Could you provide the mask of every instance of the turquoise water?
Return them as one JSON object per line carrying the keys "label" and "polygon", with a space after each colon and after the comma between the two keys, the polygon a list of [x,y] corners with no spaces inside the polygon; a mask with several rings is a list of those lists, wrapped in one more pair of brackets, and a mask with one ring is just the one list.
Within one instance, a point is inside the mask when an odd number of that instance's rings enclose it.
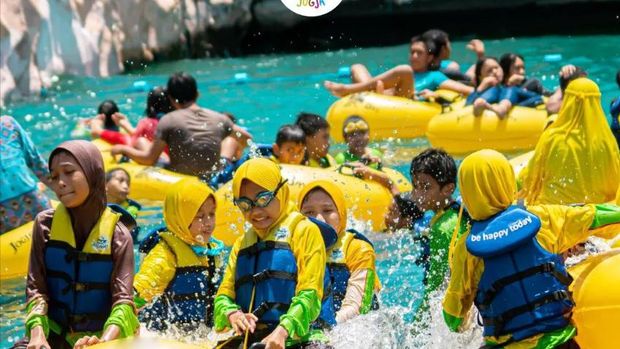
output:
{"label": "turquoise water", "polygon": [[[315,112],[323,115],[335,100],[322,86],[323,79],[337,79],[337,72],[340,67],[359,62],[367,64],[372,72],[376,73],[395,65],[407,63],[408,46],[402,45],[393,47],[356,49],[295,55],[259,56],[232,59],[184,60],[146,67],[142,72],[107,78],[97,78],[61,76],[44,99],[10,105],[1,112],[12,115],[29,131],[41,151],[47,155],[55,145],[70,138],[70,133],[78,119],[93,116],[97,106],[103,99],[113,99],[135,124],[143,113],[146,93],[133,85],[137,81],[142,81],[151,86],[165,84],[169,73],[182,70],[193,74],[198,81],[201,94],[198,104],[212,109],[231,112],[237,116],[240,124],[249,128],[257,142],[273,142],[276,130],[280,125],[293,122],[296,114],[301,111]],[[528,76],[540,78],[547,89],[557,87],[557,72],[563,64],[571,63],[584,67],[599,85],[603,94],[603,106],[606,111],[612,98],[620,94],[614,80],[616,71],[620,66],[620,36],[608,36],[512,38],[486,41],[487,54],[498,56],[506,52],[517,52],[525,57]],[[381,297],[383,308],[379,314],[367,319],[375,324],[386,324],[380,333],[391,340],[387,346],[411,345],[411,340],[398,334],[404,330],[393,325],[394,320],[405,327],[421,297],[421,271],[414,263],[417,249],[408,234],[392,235],[369,234],[376,245],[378,269],[384,287]],[[1,348],[9,347],[12,339],[22,335],[23,279],[2,283],[0,290],[0,309],[2,316],[0,327]],[[443,347],[449,347],[439,319],[433,319],[432,333],[422,339],[422,344],[437,348],[438,337],[444,337]],[[453,58],[463,65],[473,63],[474,55],[465,49],[465,41],[453,42]],[[407,174],[410,157],[397,156],[387,160],[389,164]],[[158,208],[144,213],[139,220],[143,224],[158,224],[161,217]],[[364,347],[365,332],[359,332],[358,342],[335,340],[342,345]],[[423,140],[407,143],[409,147],[421,148],[427,144]],[[561,54],[560,61],[545,61],[544,56]],[[248,80],[233,78],[240,73],[247,73]],[[463,340],[454,340],[452,347],[460,346]],[[382,145],[398,152],[397,145]],[[351,327],[352,330],[367,331],[364,327]]]}

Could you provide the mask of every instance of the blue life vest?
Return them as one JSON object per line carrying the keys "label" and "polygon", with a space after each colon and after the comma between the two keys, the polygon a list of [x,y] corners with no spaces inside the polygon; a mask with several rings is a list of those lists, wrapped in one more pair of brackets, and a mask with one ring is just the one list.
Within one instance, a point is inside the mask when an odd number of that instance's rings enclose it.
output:
{"label": "blue life vest", "polygon": [[47,242],[44,255],[49,302],[48,317],[62,327],[63,332],[70,332],[101,331],[111,311],[112,306],[111,281],[114,264],[112,258],[112,240],[115,228],[120,216],[107,207],[94,227],[81,250],[77,249],[74,235],[69,214],[63,205],[59,205],[54,213],[49,241]]}
{"label": "blue life vest", "polygon": [[[253,229],[246,232],[237,257],[235,276],[235,303],[239,305],[244,313],[252,312],[259,318],[258,323],[265,325],[270,329],[275,328],[280,322],[279,318],[288,311],[292,299],[295,295],[298,269],[296,260],[290,245],[292,235],[298,223],[306,218],[298,212],[292,212],[280,225],[278,229],[274,229],[265,239],[260,240]],[[254,287],[255,289],[254,301],[250,310],[250,307]]]}
{"label": "blue life vest", "polygon": [[[345,232],[339,244],[331,250],[328,254],[327,264],[324,281],[324,293],[321,311],[319,316],[316,322],[318,326],[314,327],[328,328],[336,325],[336,314],[340,309],[346,294],[348,283],[351,273],[346,263],[346,255],[351,242],[356,239],[364,241],[372,246],[372,243],[362,234],[352,229]],[[375,310],[378,309],[378,303],[375,296],[373,302],[371,309]]]}
{"label": "blue life vest", "polygon": [[174,276],[161,296],[159,296],[143,316],[149,328],[157,330],[165,330],[168,324],[182,325],[185,329],[196,327],[202,323],[211,328],[213,319],[213,302],[219,281],[216,275],[216,268],[215,257],[203,257],[208,259],[206,266],[185,242],[168,232],[164,232],[159,235],[161,241],[168,246],[175,256],[177,265]]}
{"label": "blue life vest", "polygon": [[481,315],[484,328],[484,336],[497,336],[512,334],[512,340],[517,341],[542,333],[564,328],[569,324],[571,311],[574,305],[568,286],[573,281],[564,266],[561,256],[553,254],[541,247],[535,237],[542,225],[538,217],[518,206],[512,206],[504,211],[484,221],[473,221],[471,231],[467,238],[466,247],[471,254],[484,259],[484,270],[479,283],[475,303]]}

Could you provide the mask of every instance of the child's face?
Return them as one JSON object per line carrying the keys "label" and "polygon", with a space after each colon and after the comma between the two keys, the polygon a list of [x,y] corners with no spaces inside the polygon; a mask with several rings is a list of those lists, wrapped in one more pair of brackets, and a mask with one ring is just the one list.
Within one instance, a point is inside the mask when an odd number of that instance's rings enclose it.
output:
{"label": "child's face", "polygon": [[425,43],[418,41],[413,43],[410,47],[410,64],[414,72],[422,72],[427,70],[429,64],[433,61],[434,56],[429,53]]}
{"label": "child's face", "polygon": [[[276,220],[279,216],[281,203],[275,196],[272,201],[265,207],[253,207],[248,211],[242,211],[245,219],[248,222],[255,228],[261,230],[269,228]],[[253,201],[256,201],[257,195],[269,191],[266,189],[249,180],[244,180],[241,185],[240,190],[240,198],[243,197],[247,198]]]}
{"label": "child's face", "polygon": [[305,138],[306,142],[306,146],[309,153],[310,157],[315,158],[321,158],[327,156],[330,145],[329,138],[329,128],[322,128],[316,133],[312,136],[308,136]]}
{"label": "child's face", "polygon": [[303,143],[288,142],[284,142],[280,147],[276,144],[273,145],[273,150],[280,163],[298,165],[302,163],[303,161],[306,148]]}
{"label": "child's face", "polygon": [[449,201],[454,190],[454,184],[448,184],[441,186],[432,176],[425,173],[415,173],[412,175],[413,181],[413,185],[412,198],[419,208],[425,211],[431,210],[436,211],[444,207]]}
{"label": "child's face", "polygon": [[214,230],[215,224],[215,219],[216,205],[213,196],[209,196],[202,204],[189,227],[190,232],[200,244],[206,244],[209,240]]}
{"label": "child's face", "polygon": [[90,192],[88,182],[84,173],[74,157],[66,152],[60,152],[52,158],[51,167],[51,177],[52,189],[56,194],[61,203],[68,208],[74,208],[79,206],[85,202]]}
{"label": "child's face", "polygon": [[121,204],[126,201],[129,194],[129,179],[127,175],[124,171],[119,170],[112,173],[110,180],[106,184],[106,189],[107,199],[108,203]]}
{"label": "child's face", "polygon": [[355,131],[347,134],[345,140],[348,145],[350,150],[361,152],[365,151],[366,148],[369,142],[369,131]]}
{"label": "child's face", "polygon": [[495,60],[491,59],[486,59],[482,66],[480,74],[481,76],[481,80],[485,78],[490,76],[495,77],[500,83],[503,79],[503,71],[500,66]]}
{"label": "child's face", "polygon": [[336,206],[332,198],[323,190],[314,190],[307,195],[304,200],[301,207],[301,213],[306,216],[315,218],[332,226],[337,232],[340,225],[340,217]]}
{"label": "child's face", "polygon": [[510,67],[510,76],[517,74],[520,75],[525,75],[525,67],[524,62],[521,58],[517,57],[514,62]]}

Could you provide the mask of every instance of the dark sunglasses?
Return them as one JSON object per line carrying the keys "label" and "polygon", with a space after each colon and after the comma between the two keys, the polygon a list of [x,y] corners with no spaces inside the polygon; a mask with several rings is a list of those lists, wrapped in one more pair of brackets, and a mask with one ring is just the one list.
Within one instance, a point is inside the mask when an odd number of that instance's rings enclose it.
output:
{"label": "dark sunglasses", "polygon": [[280,182],[274,191],[264,191],[257,194],[254,201],[246,197],[240,197],[233,200],[234,204],[243,212],[248,212],[255,207],[264,208],[268,206],[273,200],[276,196],[281,187],[288,181],[286,180]]}

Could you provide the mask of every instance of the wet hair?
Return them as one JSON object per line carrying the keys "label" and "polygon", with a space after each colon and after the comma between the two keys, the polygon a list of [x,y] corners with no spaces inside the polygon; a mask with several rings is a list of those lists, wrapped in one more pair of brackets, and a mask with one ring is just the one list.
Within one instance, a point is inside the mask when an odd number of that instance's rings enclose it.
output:
{"label": "wet hair", "polygon": [[413,180],[415,174],[423,173],[428,175],[435,179],[442,187],[448,184],[455,184],[457,177],[457,168],[454,159],[442,149],[434,148],[429,148],[422,152],[412,159],[410,170],[410,174]]}
{"label": "wet hair", "polygon": [[161,87],[155,87],[148,93],[147,100],[147,105],[145,111],[145,115],[150,118],[156,119],[160,119],[164,115],[172,111],[173,109],[171,105],[165,88]]}
{"label": "wet hair", "polygon": [[113,168],[106,172],[105,176],[105,180],[106,184],[111,180],[115,173],[120,171],[125,173],[128,179],[128,185],[130,185],[131,181],[131,177],[129,173],[125,169],[121,168]]}
{"label": "wet hair", "polygon": [[564,92],[571,81],[581,77],[585,77],[587,76],[587,72],[581,68],[577,66],[574,72],[574,73],[566,77],[562,76],[561,75],[559,79],[560,81],[560,88],[562,92]]}
{"label": "wet hair", "polygon": [[473,86],[478,87],[480,84],[482,79],[481,78],[482,69],[484,65],[484,63],[488,60],[494,60],[494,61],[499,63],[497,59],[494,57],[483,57],[477,61],[475,67],[474,81],[475,85]]}
{"label": "wet hair", "polygon": [[342,131],[343,137],[344,138],[346,139],[347,133],[345,133],[345,130],[348,124],[361,121],[367,124],[368,126],[368,122],[364,119],[361,117],[357,115],[352,115],[348,117],[347,117],[343,123],[343,127]]}
{"label": "wet hair", "polygon": [[445,31],[438,29],[430,29],[422,34],[421,37],[424,40],[433,42],[438,54],[442,51],[441,50],[449,44],[449,35]]}
{"label": "wet hair", "polygon": [[510,69],[515,63],[518,58],[525,62],[524,58],[521,55],[513,53],[506,53],[501,56],[499,60],[499,64],[502,70],[504,75],[502,83],[506,83],[510,77]]}
{"label": "wet hair", "polygon": [[237,120],[235,116],[232,113],[228,112],[220,112],[224,115],[234,124],[235,124]]}
{"label": "wet hair", "polygon": [[[438,56],[440,52],[440,48],[433,40],[426,38],[422,35],[418,35],[411,38],[411,46],[415,43],[420,42],[424,44],[428,53],[429,54],[435,57],[437,57]],[[433,64],[432,60],[427,67],[430,70],[437,70],[439,67]]]}
{"label": "wet hair", "polygon": [[195,79],[190,75],[186,73],[182,72],[178,72],[171,75],[168,80],[167,85],[167,91],[172,100],[176,100],[177,103],[182,104],[195,101],[198,96],[197,84]]}
{"label": "wet hair", "polygon": [[295,124],[299,126],[303,131],[306,136],[312,136],[316,134],[319,130],[328,128],[330,127],[327,121],[322,117],[316,114],[302,112],[298,114]]}
{"label": "wet hair", "polygon": [[305,144],[305,134],[301,127],[297,125],[292,125],[288,124],[280,127],[277,133],[275,142],[278,146],[282,146],[285,142],[293,142],[297,144]]}
{"label": "wet hair", "polygon": [[118,128],[112,119],[112,115],[119,112],[119,108],[115,102],[111,100],[105,100],[98,106],[97,113],[105,115],[104,124],[104,128],[107,130],[117,130]]}

